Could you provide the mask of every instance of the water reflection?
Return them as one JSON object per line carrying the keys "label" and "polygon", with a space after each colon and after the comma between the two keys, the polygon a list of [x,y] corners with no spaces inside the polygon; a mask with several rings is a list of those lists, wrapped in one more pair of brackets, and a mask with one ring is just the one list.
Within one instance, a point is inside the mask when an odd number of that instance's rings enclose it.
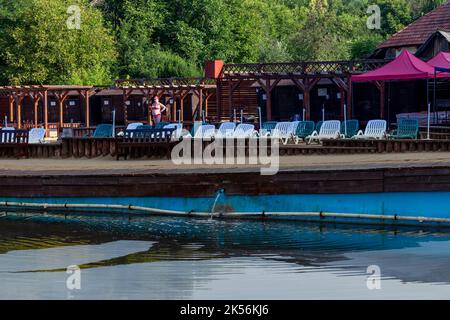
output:
{"label": "water reflection", "polygon": [[[225,221],[179,218],[114,215],[74,215],[10,213],[0,219],[0,298],[51,299],[84,298],[188,299],[192,298],[235,299],[258,298],[262,299],[335,298],[378,298],[439,297],[443,294],[450,294],[450,276],[446,275],[450,267],[450,234],[441,230],[386,229],[310,224],[294,222]],[[67,265],[78,264],[83,272],[83,289],[78,292],[68,292],[65,286]],[[366,268],[370,265],[379,265],[382,271],[384,285],[383,293],[368,290],[366,286]],[[445,284],[438,287],[435,283]]]}

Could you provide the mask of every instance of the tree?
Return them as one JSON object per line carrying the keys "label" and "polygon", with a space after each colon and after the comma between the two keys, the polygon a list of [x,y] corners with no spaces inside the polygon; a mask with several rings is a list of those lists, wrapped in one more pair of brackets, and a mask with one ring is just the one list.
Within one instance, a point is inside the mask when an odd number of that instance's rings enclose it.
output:
{"label": "tree", "polygon": [[[104,27],[101,12],[90,6],[86,0],[28,0],[24,1],[18,0],[20,10],[13,13],[14,18],[0,29],[2,44],[0,51],[1,59],[6,63],[2,71],[2,78],[13,84],[93,84],[107,84],[111,82],[113,76],[111,72],[115,59],[115,53],[114,40],[108,29]],[[14,8],[10,6],[1,7],[10,10]],[[7,0],[1,0],[3,5]],[[78,11],[80,19],[78,24]]]}
{"label": "tree", "polygon": [[301,60],[320,60],[343,59],[349,56],[349,52],[347,43],[343,29],[344,25],[338,14],[338,3],[336,2],[330,5],[327,0],[311,0],[309,4],[305,23],[300,29],[297,34],[293,39],[292,46],[295,50],[294,54],[296,59]]}

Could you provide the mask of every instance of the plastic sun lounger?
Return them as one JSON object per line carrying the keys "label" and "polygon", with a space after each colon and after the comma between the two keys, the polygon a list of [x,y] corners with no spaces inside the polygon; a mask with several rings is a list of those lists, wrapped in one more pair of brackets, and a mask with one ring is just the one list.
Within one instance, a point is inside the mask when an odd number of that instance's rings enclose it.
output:
{"label": "plastic sun lounger", "polygon": [[[134,130],[136,130],[140,127],[143,126],[143,123],[131,123],[127,126],[126,131]],[[131,138],[133,135],[134,134],[131,134]]]}
{"label": "plastic sun lounger", "polygon": [[236,124],[232,122],[224,122],[226,123],[222,123],[217,131],[216,130],[215,138],[222,138],[233,137],[235,129],[236,129]]}
{"label": "plastic sun lounger", "polygon": [[143,123],[131,123],[127,126],[126,130],[135,130],[139,128],[137,127],[143,126]]}
{"label": "plastic sun lounger", "polygon": [[312,141],[317,141],[319,142],[323,140],[324,139],[338,139],[340,136],[341,126],[341,122],[337,120],[331,120],[329,121],[325,121],[322,125],[319,132],[315,131],[309,136],[305,139],[309,145]]}
{"label": "plastic sun lounger", "polygon": [[163,129],[166,125],[170,125],[170,123],[168,122],[159,122],[161,123],[157,123],[155,126],[155,129]]}
{"label": "plastic sun lounger", "polygon": [[[4,131],[15,131],[15,128],[11,127],[5,127],[0,130]],[[3,135],[2,137],[2,141],[1,141],[2,143],[6,141],[3,140],[5,139]]]}
{"label": "plastic sun lounger", "polygon": [[[92,136],[94,138],[105,138],[112,137],[113,133],[113,126],[109,124],[101,124],[99,125],[98,125]],[[31,130],[30,132],[30,137],[31,135]]]}
{"label": "plastic sun lounger", "polygon": [[142,130],[153,129],[154,127],[150,125],[140,125],[142,126],[138,126],[137,129],[138,130]]}
{"label": "plastic sun lounger", "polygon": [[302,141],[307,137],[311,135],[314,132],[315,124],[313,121],[301,121],[298,125],[294,137],[295,143],[297,144]]}
{"label": "plastic sun lounger", "polygon": [[44,142],[45,134],[46,133],[45,129],[41,128],[34,128],[29,131],[29,138],[28,143],[31,144],[40,144]]}
{"label": "plastic sun lounger", "polygon": [[359,130],[359,121],[357,120],[348,120],[343,122],[342,121],[341,130],[341,138],[351,138],[357,134]]}
{"label": "plastic sun lounger", "polygon": [[171,123],[173,124],[168,124],[164,126],[164,129],[175,129],[175,130],[172,135],[172,140],[179,140],[182,136],[183,129],[183,125],[178,123]]}
{"label": "plastic sun lounger", "polygon": [[391,139],[417,139],[417,138],[419,131],[419,123],[418,119],[400,119],[398,123],[398,125],[397,130],[394,130],[388,137]]}
{"label": "plastic sun lounger", "polygon": [[262,123],[262,127],[261,127],[259,132],[259,136],[267,136],[271,135],[276,126],[278,122],[274,121],[270,121]]}
{"label": "plastic sun lounger", "polygon": [[352,138],[356,139],[384,139],[386,136],[387,122],[384,120],[370,120],[368,123],[364,132],[361,130]]}
{"label": "plastic sun lounger", "polygon": [[240,138],[242,139],[255,137],[256,135],[255,126],[251,124],[239,124],[235,130],[232,137],[235,138]]}
{"label": "plastic sun lounger", "polygon": [[293,138],[296,132],[298,126],[300,122],[296,121],[297,122],[278,122],[276,126],[272,132],[271,137],[273,138],[280,139],[283,144],[285,145],[287,144],[289,140]]}
{"label": "plastic sun lounger", "polygon": [[215,134],[215,130],[216,130],[214,125],[201,125],[197,130],[194,136],[195,139],[208,139],[213,138]]}

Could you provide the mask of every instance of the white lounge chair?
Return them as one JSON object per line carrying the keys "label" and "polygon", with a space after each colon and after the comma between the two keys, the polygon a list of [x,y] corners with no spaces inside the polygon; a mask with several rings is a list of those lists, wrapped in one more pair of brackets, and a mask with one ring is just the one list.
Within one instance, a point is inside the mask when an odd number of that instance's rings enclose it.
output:
{"label": "white lounge chair", "polygon": [[126,131],[127,130],[136,130],[138,127],[143,126],[143,123],[130,123],[127,127]]}
{"label": "white lounge chair", "polygon": [[242,139],[255,137],[256,135],[255,126],[251,124],[239,124],[235,130],[232,136],[234,138],[240,138]]}
{"label": "white lounge chair", "polygon": [[216,130],[215,138],[222,138],[233,137],[235,129],[236,129],[236,123],[230,122],[224,122],[226,123],[222,123],[217,131]]}
{"label": "white lounge chair", "polygon": [[173,140],[177,140],[181,138],[183,130],[183,125],[178,123],[172,123],[174,124],[169,124],[164,126],[164,129],[175,129],[174,134],[173,132],[172,138]]}
{"label": "white lounge chair", "polygon": [[332,120],[328,121],[324,121],[322,125],[319,132],[315,131],[310,135],[311,136],[306,137],[307,144],[309,144],[314,141],[318,141],[319,142],[323,140],[324,139],[338,139],[340,136],[341,126],[341,122],[337,120]]}
{"label": "white lounge chair", "polygon": [[354,139],[382,139],[386,138],[387,122],[384,120],[370,120],[368,123],[364,132],[361,130],[358,132],[356,136],[352,137]]}
{"label": "white lounge chair", "polygon": [[45,134],[46,133],[45,129],[41,128],[32,128],[29,132],[29,139],[28,143],[31,144],[40,144],[44,142]]}
{"label": "white lounge chair", "polygon": [[216,130],[214,125],[201,125],[197,130],[195,133],[194,138],[197,139],[210,139],[214,137],[215,133]]}
{"label": "white lounge chair", "polygon": [[[136,130],[139,128],[137,127],[143,126],[143,123],[131,123],[127,126],[126,130]],[[130,133],[130,137],[133,137],[133,133]]]}
{"label": "white lounge chair", "polygon": [[291,139],[294,137],[299,121],[294,121],[296,122],[279,122],[274,129],[271,134],[270,137],[280,139],[285,146],[289,141]]}
{"label": "white lounge chair", "polygon": [[[2,131],[15,131],[15,128],[11,127],[5,127],[0,130]],[[2,134],[2,142],[6,142],[5,139],[5,138]]]}

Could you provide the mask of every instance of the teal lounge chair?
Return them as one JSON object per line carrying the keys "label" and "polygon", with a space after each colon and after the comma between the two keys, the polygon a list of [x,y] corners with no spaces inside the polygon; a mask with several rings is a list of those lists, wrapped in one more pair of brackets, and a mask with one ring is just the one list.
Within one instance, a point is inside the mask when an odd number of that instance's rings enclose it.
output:
{"label": "teal lounge chair", "polygon": [[400,119],[398,123],[397,130],[394,130],[389,136],[390,139],[417,139],[417,138],[419,131],[419,121],[416,119]]}
{"label": "teal lounge chair", "polygon": [[348,121],[343,121],[341,127],[341,136],[344,138],[351,138],[357,134],[359,130],[359,121],[357,120],[346,120]]}
{"label": "teal lounge chair", "polygon": [[142,126],[138,126],[137,129],[138,130],[142,130],[153,129],[153,126],[149,125],[140,125]]}
{"label": "teal lounge chair", "polygon": [[204,122],[200,124],[200,122],[197,123],[200,125],[196,126],[194,122],[194,124],[191,129],[190,134],[193,138],[195,136],[197,129],[201,127],[201,126],[208,125],[210,124],[205,122]]}
{"label": "teal lounge chair", "polygon": [[109,124],[101,124],[97,126],[92,136],[94,138],[107,138],[112,137],[112,134],[113,126]]}
{"label": "teal lounge chair", "polygon": [[312,121],[302,121],[298,124],[294,137],[295,143],[297,144],[301,141],[305,140],[306,137],[311,136],[315,129],[315,123]]}
{"label": "teal lounge chair", "polygon": [[165,126],[171,124],[168,122],[161,122],[155,125],[155,129],[163,129]]}
{"label": "teal lounge chair", "polygon": [[277,124],[277,122],[275,121],[268,121],[263,123],[262,122],[262,126],[260,129],[260,136],[265,136],[270,135],[275,128]]}

